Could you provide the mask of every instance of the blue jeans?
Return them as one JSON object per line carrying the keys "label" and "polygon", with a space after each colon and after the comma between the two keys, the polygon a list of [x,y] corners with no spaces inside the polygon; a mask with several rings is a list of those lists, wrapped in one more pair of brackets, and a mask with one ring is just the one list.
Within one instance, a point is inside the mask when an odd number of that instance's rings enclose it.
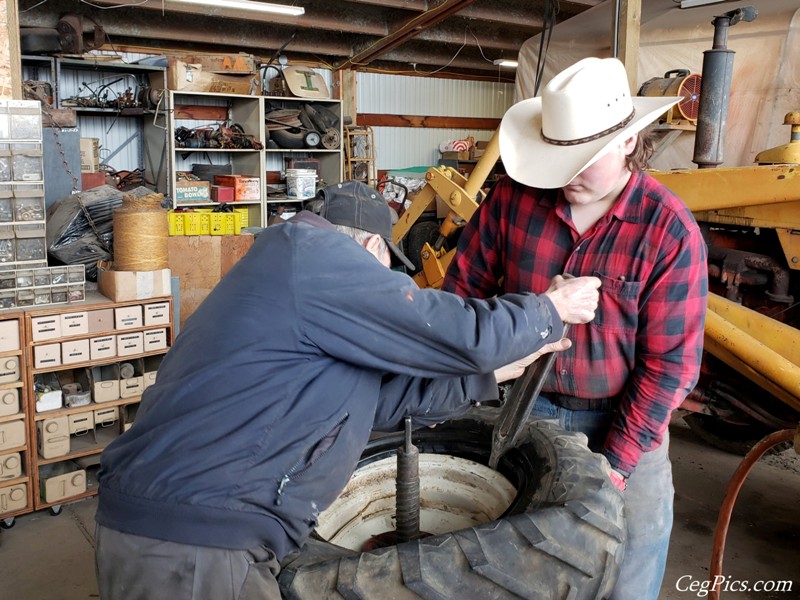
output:
{"label": "blue jeans", "polygon": [[[644,455],[627,482],[627,488],[624,494],[624,508],[627,527],[627,543],[619,575],[609,600],[657,600],[664,575],[673,520],[673,489],[671,466],[668,455],[669,435],[666,431],[661,447]],[[565,430],[585,433],[589,440],[589,447],[597,452],[602,446],[614,415],[608,411],[573,411],[556,406],[541,395],[530,413],[533,418],[557,420]]]}

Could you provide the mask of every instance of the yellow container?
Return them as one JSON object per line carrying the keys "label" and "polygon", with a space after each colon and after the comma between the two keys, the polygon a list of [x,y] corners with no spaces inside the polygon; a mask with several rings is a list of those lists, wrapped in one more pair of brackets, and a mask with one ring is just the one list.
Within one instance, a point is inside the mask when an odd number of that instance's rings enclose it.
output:
{"label": "yellow container", "polygon": [[242,216],[240,213],[235,212],[231,214],[233,222],[233,229],[232,233],[235,235],[240,235],[242,226],[241,224]]}
{"label": "yellow container", "polygon": [[184,220],[184,213],[177,213],[171,210],[168,214],[168,219],[169,235],[174,236],[180,236],[185,235]]}
{"label": "yellow container", "polygon": [[228,222],[227,218],[230,214],[222,213],[212,213],[209,215],[210,219],[210,235],[214,236],[225,235],[227,234]]}
{"label": "yellow container", "polygon": [[240,214],[240,228],[245,228],[249,226],[249,208],[234,208],[234,214]]}
{"label": "yellow container", "polygon": [[199,227],[200,235],[210,235],[210,221],[211,213],[201,212],[198,213],[199,217]]}
{"label": "yellow container", "polygon": [[201,235],[202,221],[202,216],[200,213],[188,212],[184,214],[184,235],[191,236]]}

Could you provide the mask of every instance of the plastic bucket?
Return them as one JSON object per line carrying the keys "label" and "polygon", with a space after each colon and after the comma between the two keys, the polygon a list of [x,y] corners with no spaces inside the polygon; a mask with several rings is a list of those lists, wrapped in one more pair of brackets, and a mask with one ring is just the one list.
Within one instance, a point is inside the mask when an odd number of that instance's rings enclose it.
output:
{"label": "plastic bucket", "polygon": [[316,193],[316,171],[312,169],[286,169],[286,175],[287,197],[305,199],[314,197]]}

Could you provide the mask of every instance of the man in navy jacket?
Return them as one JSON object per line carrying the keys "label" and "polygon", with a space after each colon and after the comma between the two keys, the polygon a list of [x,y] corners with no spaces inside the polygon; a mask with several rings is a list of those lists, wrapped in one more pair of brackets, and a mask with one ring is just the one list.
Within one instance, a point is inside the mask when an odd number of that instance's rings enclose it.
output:
{"label": "man in navy jacket", "polygon": [[488,300],[474,300],[435,290],[420,290],[407,275],[390,269],[391,210],[375,192],[361,183],[347,182],[324,189],[321,216],[305,211],[287,223],[269,227],[190,318],[161,365],[155,385],[146,390],[134,426],[104,450],[101,460],[96,559],[102,600],[241,598],[254,591],[262,598],[281,598],[277,586],[278,561],[304,543],[316,524],[316,517],[336,498],[349,479],[372,430],[393,430],[410,414],[416,427],[432,425],[465,412],[471,404],[497,398],[497,380],[519,375],[538,349],[564,349],[570,344],[562,337],[562,322],[583,323],[593,319],[600,281],[594,278],[556,279],[544,295],[516,294]]}

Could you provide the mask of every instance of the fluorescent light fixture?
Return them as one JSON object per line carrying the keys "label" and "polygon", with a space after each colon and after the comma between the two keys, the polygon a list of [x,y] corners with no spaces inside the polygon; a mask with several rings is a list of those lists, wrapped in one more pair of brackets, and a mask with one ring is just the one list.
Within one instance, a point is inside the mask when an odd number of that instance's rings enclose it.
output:
{"label": "fluorescent light fixture", "polygon": [[680,8],[684,9],[689,8],[711,4],[719,3],[727,0],[682,0],[680,4]]}
{"label": "fluorescent light fixture", "polygon": [[507,67],[514,68],[518,67],[518,61],[514,60],[506,59],[495,59],[493,62],[494,65],[502,67]]}
{"label": "fluorescent light fixture", "polygon": [[303,7],[292,6],[247,0],[169,0],[174,3],[207,6],[221,8],[238,9],[238,10],[295,16],[303,15],[305,11]]}

